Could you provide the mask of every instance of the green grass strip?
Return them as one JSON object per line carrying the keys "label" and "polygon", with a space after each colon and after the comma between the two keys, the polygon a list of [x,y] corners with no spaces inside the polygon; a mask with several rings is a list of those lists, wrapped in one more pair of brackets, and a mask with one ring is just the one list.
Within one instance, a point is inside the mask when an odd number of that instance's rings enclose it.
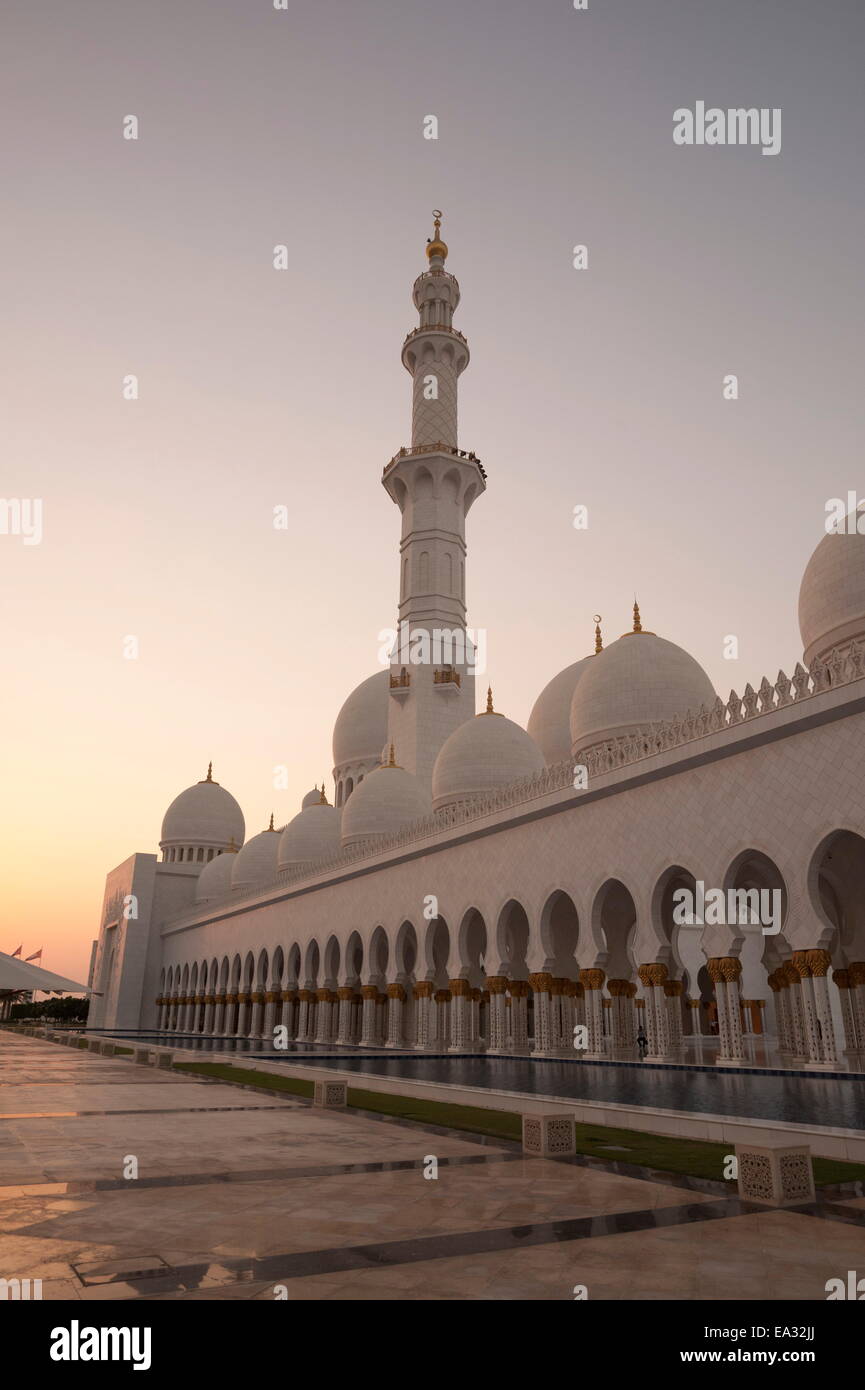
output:
{"label": "green grass strip", "polygon": [[[729,1144],[676,1138],[639,1131],[576,1123],[576,1152],[610,1161],[616,1160],[683,1175],[722,1181],[726,1156],[732,1151]],[[348,1087],[348,1105],[401,1119],[447,1127],[497,1138],[521,1139],[521,1117],[518,1113],[474,1107]],[[309,1097],[313,1094],[313,1081],[257,1071],[225,1063],[175,1063],[175,1070],[209,1076],[216,1079]],[[814,1156],[813,1165],[816,1186],[865,1180],[865,1165]]]}

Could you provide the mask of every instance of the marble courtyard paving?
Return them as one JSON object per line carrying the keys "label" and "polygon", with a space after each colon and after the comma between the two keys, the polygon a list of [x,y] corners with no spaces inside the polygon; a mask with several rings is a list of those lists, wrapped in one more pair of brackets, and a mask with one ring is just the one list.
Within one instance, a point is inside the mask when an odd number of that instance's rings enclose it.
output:
{"label": "marble courtyard paving", "polygon": [[[41,1279],[44,1299],[274,1299],[277,1284],[294,1300],[572,1299],[575,1284],[587,1286],[589,1299],[825,1299],[825,1281],[860,1265],[865,1244],[865,1199],[822,1201],[818,1207],[782,1213],[744,1206],[722,1185],[582,1160],[524,1159],[515,1144],[348,1112],[323,1112],[296,1098],[284,1099],[8,1034],[0,1034],[0,1277]],[[438,1179],[422,1175],[427,1154],[439,1158]],[[138,1161],[138,1179],[123,1177],[131,1156]]]}

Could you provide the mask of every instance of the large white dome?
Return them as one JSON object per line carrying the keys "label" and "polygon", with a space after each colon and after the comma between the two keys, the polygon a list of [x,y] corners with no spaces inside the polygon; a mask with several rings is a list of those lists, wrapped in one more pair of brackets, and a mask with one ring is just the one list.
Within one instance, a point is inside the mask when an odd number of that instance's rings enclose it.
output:
{"label": "large white dome", "polygon": [[209,768],[207,778],[181,792],[171,803],[163,818],[160,846],[199,846],[227,849],[233,840],[236,845],[242,844],[245,832],[244,818],[240,806],[227,790],[211,779]]}
{"label": "large white dome", "polygon": [[509,783],[542,771],[545,766],[544,755],[529,734],[517,724],[492,710],[490,696],[487,711],[463,723],[448,737],[437,756],[432,775],[433,810],[481,795]]}
{"label": "large white dome", "polygon": [[383,744],[387,736],[389,668],[385,668],[366,679],[349,695],[339,712],[333,730],[333,759],[335,767],[360,762],[377,761]]}
{"label": "large white dome", "polygon": [[195,897],[198,903],[227,896],[231,888],[232,871],[236,854],[229,850],[219,854],[205,865],[197,879]]}
{"label": "large white dome", "polygon": [[276,879],[278,867],[277,860],[281,831],[269,828],[250,839],[235,857],[231,875],[232,890],[249,889]]}
{"label": "large white dome", "polygon": [[342,845],[347,846],[380,836],[394,833],[410,822],[430,814],[432,808],[429,795],[415,776],[398,766],[380,766],[367,775],[357,787],[346,804],[342,814]]}
{"label": "large white dome", "polygon": [[570,721],[573,754],[630,734],[645,725],[714,705],[716,694],[706,673],[696,660],[682,648],[652,633],[638,631],[626,634],[596,655],[577,685],[572,701]]}
{"label": "large white dome", "polygon": [[[798,613],[805,665],[810,665],[815,658],[822,658],[834,647],[842,647],[853,640],[865,638],[865,534],[826,534],[817,545],[805,569],[800,587]],[[859,513],[859,521],[865,526],[865,513]],[[853,526],[852,514],[847,525]]]}
{"label": "large white dome", "polygon": [[574,692],[579,681],[593,659],[594,654],[572,664],[553,677],[538,696],[530,714],[527,726],[528,734],[540,748],[548,766],[571,758],[570,710]]}
{"label": "large white dome", "polygon": [[308,804],[288,823],[281,835],[278,856],[278,868],[282,870],[296,867],[338,853],[341,844],[340,831],[340,813],[336,808],[319,800],[314,804]]}

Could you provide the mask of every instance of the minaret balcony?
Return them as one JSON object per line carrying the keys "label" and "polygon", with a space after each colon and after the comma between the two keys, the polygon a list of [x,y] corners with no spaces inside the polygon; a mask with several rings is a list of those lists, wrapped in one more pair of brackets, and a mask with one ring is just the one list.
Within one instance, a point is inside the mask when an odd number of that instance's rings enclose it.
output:
{"label": "minaret balcony", "polygon": [[401,460],[418,455],[442,453],[458,458],[476,465],[482,477],[486,481],[487,475],[478,457],[472,451],[465,451],[439,441],[433,444],[403,447],[392,458],[383,470],[383,477],[387,476],[391,469]]}
{"label": "minaret balcony", "polygon": [[434,669],[433,676],[433,680],[434,686],[446,692],[456,693],[460,689],[461,683],[461,676],[459,672],[449,666],[441,669]]}
{"label": "minaret balcony", "polygon": [[390,694],[396,698],[401,699],[408,695],[410,689],[411,679],[411,673],[403,666],[398,674],[390,673],[389,684]]}
{"label": "minaret balcony", "polygon": [[457,277],[445,270],[434,270],[428,269],[420,274],[413,283],[413,293],[417,291],[419,287],[433,281],[444,281],[455,286],[459,295],[459,283]]}
{"label": "minaret balcony", "polygon": [[442,322],[419,326],[408,333],[404,340],[404,346],[414,338],[433,332],[443,332],[455,337],[468,347],[467,338],[450,324]]}

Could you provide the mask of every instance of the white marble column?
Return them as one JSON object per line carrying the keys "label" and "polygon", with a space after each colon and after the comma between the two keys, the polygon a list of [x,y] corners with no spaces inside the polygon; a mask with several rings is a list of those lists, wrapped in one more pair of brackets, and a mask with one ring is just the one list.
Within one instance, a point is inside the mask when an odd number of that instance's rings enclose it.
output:
{"label": "white marble column", "polygon": [[295,988],[289,988],[281,991],[280,1000],[280,1024],[286,1028],[288,1040],[292,1040],[296,1037],[297,1023],[297,996]]}
{"label": "white marble column", "polygon": [[337,1043],[344,1046],[352,1044],[352,1008],[354,993],[353,987],[344,986],[337,989],[338,1002],[338,1012]]}
{"label": "white marble column", "polygon": [[830,954],[826,949],[813,948],[806,953],[806,961],[810,971],[810,982],[812,993],[819,1055],[818,1060],[828,1068],[838,1065],[837,1047],[828,990],[828,973],[831,963]]}
{"label": "white marble column", "polygon": [[333,1009],[333,1003],[331,992],[325,988],[321,988],[316,993],[316,1023],[314,1037],[314,1041],[318,1043],[329,1043],[331,1039],[331,1025]]}
{"label": "white marble column", "polygon": [[603,1008],[603,987],[606,973],[598,967],[580,970],[580,982],[583,986],[585,1005],[585,1019],[588,1035],[588,1048],[582,1055],[587,1058],[599,1058],[605,1056]]}
{"label": "white marble column", "polygon": [[414,1045],[417,1050],[428,1050],[431,1042],[431,1017],[433,984],[429,981],[419,981],[413,986],[415,1023],[415,1040]]}
{"label": "white marble column", "polygon": [[450,1026],[450,1014],[451,994],[450,989],[436,991],[433,997],[435,1005],[435,1034],[436,1050],[443,1052],[447,1051],[451,1043]]}
{"label": "white marble column", "polygon": [[262,1032],[265,1002],[265,995],[263,991],[255,990],[250,995],[249,1024],[249,1039],[260,1040]]}
{"label": "white marble column", "polygon": [[245,1038],[248,1036],[252,1011],[252,994],[247,990],[243,990],[238,993],[239,1006],[237,1034],[238,1038]]}
{"label": "white marble column", "polygon": [[638,973],[644,987],[645,1007],[645,1026],[648,1043],[647,1060],[669,1060],[669,1041],[665,993],[663,987],[667,977],[667,966],[658,962],[640,965]]}
{"label": "white marble column", "polygon": [[220,1035],[225,1032],[226,993],[223,987],[216,991],[213,1025],[213,1034]]}
{"label": "white marble column", "polygon": [[844,1034],[844,1048],[845,1054],[856,1056],[859,1048],[849,969],[835,969],[833,973],[833,982],[838,990],[840,1002]]}
{"label": "white marble column", "polygon": [[664,989],[666,1004],[666,1012],[669,1035],[670,1049],[675,1052],[682,1045],[682,1007],[683,983],[677,979],[665,982]]}
{"label": "white marble column", "polygon": [[561,1021],[560,1049],[564,1054],[573,1055],[574,1029],[576,1022],[576,983],[571,980],[565,980],[560,1001]]}
{"label": "white marble column", "polygon": [[386,1047],[402,1049],[405,1044],[403,1034],[403,1017],[406,994],[405,988],[399,981],[387,985],[388,1004],[387,1009],[387,1032]]}
{"label": "white marble column", "polygon": [[631,1051],[631,1042],[629,1034],[629,1016],[631,1009],[630,993],[631,989],[630,982],[622,978],[614,978],[607,981],[607,988],[612,1004],[610,1021],[611,1025],[611,1045],[614,1053],[620,1054]]}
{"label": "white marble column", "polygon": [[490,1053],[501,1053],[507,1050],[506,1002],[507,980],[505,976],[488,976],[485,982],[490,995],[489,1014],[489,1045],[488,1049]]}
{"label": "white marble column", "polygon": [[363,1001],[362,1010],[362,1024],[360,1045],[364,1047],[374,1047],[376,1043],[376,1004],[379,990],[373,985],[366,985],[361,987],[361,993]]}
{"label": "white marble column", "polygon": [[276,1026],[280,1000],[280,981],[272,980],[268,991],[265,995],[265,1004],[262,1028],[262,1035],[272,1047],[274,1041],[274,1031]]}
{"label": "white marble column", "polygon": [[307,1043],[311,1040],[309,1033],[311,1002],[314,998],[312,991],[305,988],[298,991],[298,1019],[297,1040],[301,1043]]}
{"label": "white marble column", "polygon": [[528,983],[533,992],[534,1034],[532,1056],[541,1056],[550,1055],[553,1051],[551,1040],[552,1031],[551,1024],[551,991],[553,978],[549,973],[542,972],[530,974]]}
{"label": "white marble column", "polygon": [[518,1055],[526,1055],[529,1049],[528,1030],[528,998],[530,986],[527,980],[510,980],[508,987],[510,1002],[510,1026],[508,1051]]}
{"label": "white marble column", "polygon": [[865,1052],[865,962],[852,962],[848,968],[848,973],[850,985],[850,1004],[854,1021],[858,1048]]}
{"label": "white marble column", "polygon": [[[799,977],[798,997],[803,1028],[805,1049],[804,1054],[806,1067],[814,1067],[827,1064],[823,1056],[824,1047],[823,1024],[819,1012],[817,991],[814,986],[812,956],[829,958],[827,952],[799,950],[794,951],[791,964]],[[829,1037],[834,1055],[834,1032],[829,1018]],[[818,960],[817,965],[825,971],[826,966]]]}

